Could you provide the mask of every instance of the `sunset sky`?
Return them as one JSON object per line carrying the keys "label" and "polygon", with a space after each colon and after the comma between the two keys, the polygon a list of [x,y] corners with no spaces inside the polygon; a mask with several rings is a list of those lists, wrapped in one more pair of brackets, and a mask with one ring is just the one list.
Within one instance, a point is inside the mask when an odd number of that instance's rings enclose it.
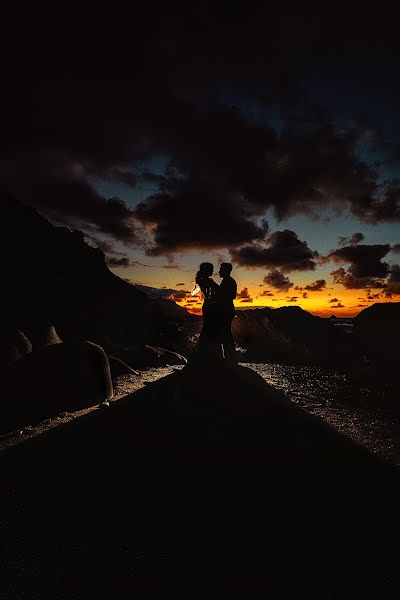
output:
{"label": "sunset sky", "polygon": [[[83,17],[73,24],[73,44],[52,34],[51,51],[61,50],[55,78],[37,73],[37,67],[50,52],[36,56],[37,40],[25,22],[19,34],[31,52],[14,56],[21,64],[5,87],[2,134],[1,193],[35,207],[54,223],[82,230],[88,242],[103,249],[111,270],[129,281],[161,290],[160,294],[198,312],[201,299],[189,296],[199,262],[233,262],[239,293],[237,307],[296,305],[322,316],[351,316],[374,302],[400,301],[400,80],[398,73],[399,40],[393,2],[358,5],[299,3],[262,3],[251,7],[206,3],[158,11],[151,6],[138,8],[133,22],[118,4],[107,8],[107,30],[99,30],[99,45],[86,56],[76,51],[86,27],[94,25]],[[60,77],[62,63],[72,67],[73,77]]]}

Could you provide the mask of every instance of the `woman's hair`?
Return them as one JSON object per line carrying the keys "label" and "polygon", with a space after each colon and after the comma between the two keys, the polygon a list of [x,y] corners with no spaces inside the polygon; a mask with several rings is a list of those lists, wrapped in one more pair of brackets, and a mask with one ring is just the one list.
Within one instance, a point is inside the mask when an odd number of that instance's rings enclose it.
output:
{"label": "woman's hair", "polygon": [[210,277],[212,276],[214,269],[212,263],[205,262],[200,264],[198,272],[196,274],[195,280],[196,284],[200,284]]}

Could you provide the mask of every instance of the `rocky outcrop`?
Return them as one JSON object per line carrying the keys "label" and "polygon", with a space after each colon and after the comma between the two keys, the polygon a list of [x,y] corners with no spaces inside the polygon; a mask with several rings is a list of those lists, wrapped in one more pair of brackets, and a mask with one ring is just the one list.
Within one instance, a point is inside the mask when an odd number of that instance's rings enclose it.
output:
{"label": "rocky outcrop", "polygon": [[[24,332],[36,348],[63,341],[90,340],[104,347],[105,351],[115,353],[115,348],[135,347],[139,356],[146,344],[169,348],[176,352],[186,352],[188,336],[181,324],[194,319],[185,310],[168,300],[151,300],[134,286],[113,274],[108,268],[102,251],[87,244],[82,233],[63,227],[55,227],[33,209],[10,200],[3,200],[3,231],[0,241],[0,247],[7,259],[1,267],[2,284],[8,293],[0,296],[0,316],[3,321]],[[53,324],[55,330],[45,330],[44,324]],[[116,355],[123,360],[127,357]]]}
{"label": "rocky outcrop", "polygon": [[32,350],[35,351],[52,345],[64,343],[63,341],[57,332],[53,324],[47,321],[39,322],[32,319],[29,324],[26,325],[24,332],[29,339],[32,345]]}
{"label": "rocky outcrop", "polygon": [[376,303],[360,312],[358,316],[353,319],[355,340],[359,351],[371,364],[372,369],[376,368],[378,373],[388,378],[392,381],[399,381],[398,368],[399,359],[400,321],[400,303],[395,303]]}
{"label": "rocky outcrop", "polygon": [[251,360],[280,361],[298,363],[320,363],[344,360],[346,349],[342,348],[343,338],[343,333],[333,326],[328,320],[314,316],[298,307],[283,307],[275,309],[271,308],[244,310],[238,311],[236,317],[233,321],[233,334],[236,342],[247,350],[244,358]]}
{"label": "rocky outcrop", "polygon": [[113,389],[108,359],[102,348],[89,342],[71,342],[51,345],[29,354],[12,364],[3,374],[0,431],[5,432],[26,425],[36,423],[45,418],[53,417],[64,411],[74,411],[98,404],[113,397]]}
{"label": "rocky outcrop", "polygon": [[[146,296],[134,287],[116,276],[108,269],[103,252],[86,244],[81,232],[53,226],[33,209],[14,202],[3,202],[3,231],[0,241],[0,247],[9,258],[1,267],[2,281],[8,292],[0,297],[0,311],[4,319],[14,322],[23,332],[37,322],[52,322],[63,340],[95,339],[98,334],[107,334],[120,344],[133,339],[146,343],[153,341],[150,337],[155,336],[157,324],[151,317],[153,311]],[[23,264],[23,275],[20,269]]]}
{"label": "rocky outcrop", "polygon": [[16,328],[8,326],[3,324],[0,334],[0,371],[2,371],[11,364],[32,351],[32,343],[23,332]]}
{"label": "rocky outcrop", "polygon": [[382,302],[380,303],[376,303],[369,307],[362,310],[353,320],[355,327],[359,333],[364,335],[369,332],[374,335],[379,335],[379,332],[387,336],[390,330],[395,336],[400,332],[400,302]]}

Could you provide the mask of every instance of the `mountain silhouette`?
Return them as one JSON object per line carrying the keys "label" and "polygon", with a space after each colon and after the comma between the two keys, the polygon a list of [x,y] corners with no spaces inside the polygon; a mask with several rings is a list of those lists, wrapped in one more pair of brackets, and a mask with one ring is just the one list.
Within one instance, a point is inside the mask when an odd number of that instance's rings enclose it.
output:
{"label": "mountain silhouette", "polygon": [[351,341],[345,333],[337,328],[328,320],[313,315],[297,306],[287,306],[279,308],[272,308],[268,307],[260,309],[240,310],[233,322],[233,335],[238,344],[247,349],[246,360],[279,361],[304,364],[339,363],[344,361],[351,348]]}
{"label": "mountain silhouette", "polygon": [[[54,226],[34,209],[8,199],[3,202],[3,224],[0,245],[3,255],[7,257],[2,267],[2,284],[6,292],[0,297],[0,326],[4,329],[11,325],[29,336],[27,331],[40,336],[40,331],[51,323],[64,341],[90,340],[117,355],[122,348],[130,348],[130,352],[123,352],[121,357],[129,362],[146,363],[146,358],[143,354],[145,345],[162,346],[167,340],[166,330],[171,329],[171,321],[179,323],[185,320],[192,322],[195,318],[169,300],[152,300],[134,286],[112,273],[107,266],[103,251],[86,243],[82,232]],[[184,350],[185,340],[180,337],[175,349]]]}

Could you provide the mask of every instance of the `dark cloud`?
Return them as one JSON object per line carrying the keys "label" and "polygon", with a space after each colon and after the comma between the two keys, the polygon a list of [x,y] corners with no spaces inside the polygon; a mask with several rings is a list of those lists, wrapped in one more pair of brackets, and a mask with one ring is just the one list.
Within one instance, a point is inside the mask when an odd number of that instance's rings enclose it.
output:
{"label": "dark cloud", "polygon": [[326,281],[322,279],[319,279],[312,283],[305,286],[304,289],[308,291],[313,292],[321,291],[326,288]]}
{"label": "dark cloud", "polygon": [[341,284],[345,287],[357,289],[373,287],[378,288],[385,287],[385,278],[388,276],[390,268],[388,263],[382,260],[390,250],[390,244],[382,244],[378,245],[360,245],[348,246],[331,251],[327,256],[320,259],[324,262],[332,261],[338,263],[346,263],[350,265],[347,270],[341,267],[331,272],[334,282]]}
{"label": "dark cloud", "polygon": [[382,280],[374,279],[369,277],[361,278],[357,278],[346,272],[346,271],[343,267],[339,267],[339,268],[331,272],[330,275],[332,276],[334,283],[343,285],[345,288],[352,289],[364,289],[369,287],[380,288],[384,288],[386,284]]}
{"label": "dark cloud", "polygon": [[253,298],[250,295],[247,287],[244,287],[237,295],[237,299],[238,299],[243,303],[249,303],[253,302]]}
{"label": "dark cloud", "polygon": [[372,194],[368,197],[359,199],[352,206],[352,211],[354,215],[363,221],[374,224],[385,221],[392,222],[396,222],[400,220],[400,182],[393,181],[387,184],[386,189],[379,193],[376,189],[375,194]]}
{"label": "dark cloud", "polygon": [[164,269],[171,270],[185,270],[183,269],[179,265],[172,263],[167,263],[169,264],[162,265],[163,270]]}
{"label": "dark cloud", "polygon": [[98,238],[92,235],[88,236],[87,234],[86,238],[87,242],[95,247],[100,248],[104,252],[107,264],[111,267],[123,267],[134,266],[149,267],[152,266],[138,261],[130,259],[127,254],[116,249],[114,243],[108,240]]}
{"label": "dark cloud", "polygon": [[290,297],[287,297],[286,300],[288,302],[293,302],[293,303],[298,301],[298,296],[294,296]]}
{"label": "dark cloud", "polygon": [[334,299],[330,299],[329,302],[330,303],[336,303],[341,302],[336,298],[332,298]]}
{"label": "dark cloud", "polygon": [[178,287],[179,286],[183,286],[186,284],[182,282],[174,284]]}
{"label": "dark cloud", "polygon": [[[91,43],[90,60],[72,60],[71,32],[81,28],[86,40],[94,30],[92,14],[86,23],[82,16],[67,31],[68,64],[84,65],[84,77],[41,80],[36,74],[37,65],[46,62],[34,56],[41,34],[26,15],[24,33],[13,36],[8,47],[22,56],[26,71],[11,85],[5,82],[1,147],[0,190],[36,206],[57,221],[89,231],[99,231],[130,244],[141,244],[141,226],[149,236],[148,254],[157,255],[194,248],[236,247],[262,241],[267,228],[260,223],[267,209],[272,209],[279,220],[298,213],[317,216],[323,208],[347,208],[362,220],[370,222],[400,220],[399,184],[393,180],[383,184],[377,167],[360,160],[358,148],[366,127],[341,129],[321,110],[303,110],[317,91],[308,82],[337,74],[363,73],[367,64],[368,89],[375,80],[369,69],[382,58],[387,79],[396,79],[390,62],[397,54],[397,30],[386,12],[362,7],[363,27],[359,28],[359,10],[347,6],[345,20],[339,6],[329,11],[329,20],[322,9],[300,5],[288,11],[278,3],[261,3],[253,8],[196,5],[175,9],[168,4],[158,9],[135,5],[135,22],[151,26],[132,29],[132,21],[122,8],[109,7],[102,16],[107,25],[107,44]],[[111,182],[119,190],[122,185],[140,192],[144,199],[138,208],[100,190]],[[166,170],[152,165],[160,155],[167,164]],[[380,97],[399,98],[380,89]],[[279,111],[279,133],[276,121],[270,115]],[[95,78],[96,64],[101,66],[101,77]],[[46,57],[52,50],[54,41],[46,46]],[[26,66],[31,60],[33,68],[31,77]],[[87,77],[86,65],[92,65]],[[284,265],[268,263],[269,267]]]}
{"label": "dark cloud", "polygon": [[338,263],[348,263],[351,265],[349,269],[350,274],[356,278],[363,278],[367,277],[378,278],[382,278],[386,277],[389,271],[389,265],[382,260],[390,250],[390,244],[381,244],[377,245],[361,245],[344,247],[333,251],[328,255],[328,259]]}
{"label": "dark cloud", "polygon": [[367,290],[367,300],[375,300],[381,297],[382,295],[382,293],[381,292],[375,293],[373,293],[369,290]]}
{"label": "dark cloud", "polygon": [[305,291],[302,295],[302,296],[304,299],[308,298],[308,293],[306,292]]}
{"label": "dark cloud", "polygon": [[168,299],[176,301],[181,301],[188,297],[191,298],[191,294],[185,290],[177,290],[165,287],[157,288],[140,284],[135,284],[138,289],[139,289],[152,299]]}
{"label": "dark cloud", "polygon": [[110,256],[112,257],[106,257],[107,263],[109,266],[116,267],[126,267],[130,266],[130,261],[128,257],[121,257],[119,258],[115,256]]}
{"label": "dark cloud", "polygon": [[[136,213],[138,220],[154,226],[155,244],[150,251],[157,254],[177,248],[206,247],[237,246],[244,243],[259,240],[262,236],[253,219],[263,215],[267,209],[272,208],[278,220],[301,213],[316,217],[322,208],[349,206],[359,218],[378,221],[377,206],[383,206],[382,194],[378,196],[377,173],[356,159],[357,134],[340,131],[325,123],[304,123],[286,131],[278,138],[274,131],[260,122],[251,122],[239,109],[226,106],[196,116],[196,126],[189,127],[197,146],[193,148],[188,141],[184,151],[176,147],[173,161],[174,173],[161,181],[162,190],[142,203]],[[193,221],[190,225],[192,236],[179,223],[180,219],[186,223],[190,205],[200,207],[199,222]],[[217,240],[211,228],[205,226],[205,221],[212,216],[221,235]],[[391,218],[387,209],[386,220],[398,218],[394,205]],[[174,248],[170,240],[173,235],[176,239]],[[230,228],[233,232],[225,239]],[[179,228],[175,227],[178,217]]]}
{"label": "dark cloud", "polygon": [[351,236],[347,238],[348,237],[339,237],[338,240],[339,246],[353,245],[357,245],[359,243],[364,240],[364,235],[360,232],[356,232],[358,233],[355,233]]}
{"label": "dark cloud", "polygon": [[341,303],[339,302],[336,304],[332,305],[331,309],[332,308],[342,308],[346,307]]}
{"label": "dark cloud", "polygon": [[295,232],[287,230],[273,232],[267,239],[267,247],[256,244],[247,245],[235,250],[231,250],[231,256],[233,261],[240,265],[251,268],[264,267],[278,267],[284,272],[312,270],[315,269],[316,264],[314,259],[318,254],[310,250],[306,242],[300,240]]}
{"label": "dark cloud", "polygon": [[25,204],[36,207],[42,213],[54,221],[89,232],[106,234],[125,243],[140,243],[141,237],[135,224],[133,211],[117,197],[107,197],[98,191],[82,169],[64,156],[59,156],[55,150],[55,156],[46,152],[43,156],[35,153],[10,161],[3,162],[0,172],[0,193],[13,197]]}
{"label": "dark cloud", "polygon": [[264,278],[264,283],[278,290],[284,291],[288,291],[293,285],[289,278],[287,277],[277,269],[274,269],[268,273]]}
{"label": "dark cloud", "polygon": [[389,282],[399,283],[400,281],[400,265],[396,264],[391,266]]}
{"label": "dark cloud", "polygon": [[100,239],[94,236],[86,236],[87,240],[89,244],[101,249],[104,252],[107,264],[111,267],[127,267],[133,265],[148,266],[136,261],[131,261],[126,253],[116,250],[115,245],[108,240]]}
{"label": "dark cloud", "polygon": [[167,298],[176,302],[180,302],[184,300],[188,297],[190,298],[190,294],[188,291],[182,290],[173,290],[167,297]]}
{"label": "dark cloud", "polygon": [[384,292],[385,296],[389,298],[393,297],[395,295],[400,295],[400,265],[396,264],[392,266],[390,272],[390,276],[387,281],[387,286]]}
{"label": "dark cloud", "polygon": [[271,297],[275,295],[274,293],[269,290],[264,290],[260,295],[260,297]]}
{"label": "dark cloud", "polygon": [[148,247],[147,254],[155,256],[176,251],[198,248],[222,248],[258,240],[263,240],[267,231],[267,223],[258,225],[254,220],[250,210],[245,208],[242,200],[238,194],[228,192],[219,186],[217,181],[192,180],[188,181],[175,178],[168,186],[168,191],[154,194],[136,208],[135,213],[136,218],[152,228],[154,243]]}
{"label": "dark cloud", "polygon": [[94,236],[85,236],[86,241],[90,245],[94,247],[100,248],[105,254],[113,254],[125,256],[126,254],[115,250],[114,244],[109,241],[104,239],[100,239]]}

